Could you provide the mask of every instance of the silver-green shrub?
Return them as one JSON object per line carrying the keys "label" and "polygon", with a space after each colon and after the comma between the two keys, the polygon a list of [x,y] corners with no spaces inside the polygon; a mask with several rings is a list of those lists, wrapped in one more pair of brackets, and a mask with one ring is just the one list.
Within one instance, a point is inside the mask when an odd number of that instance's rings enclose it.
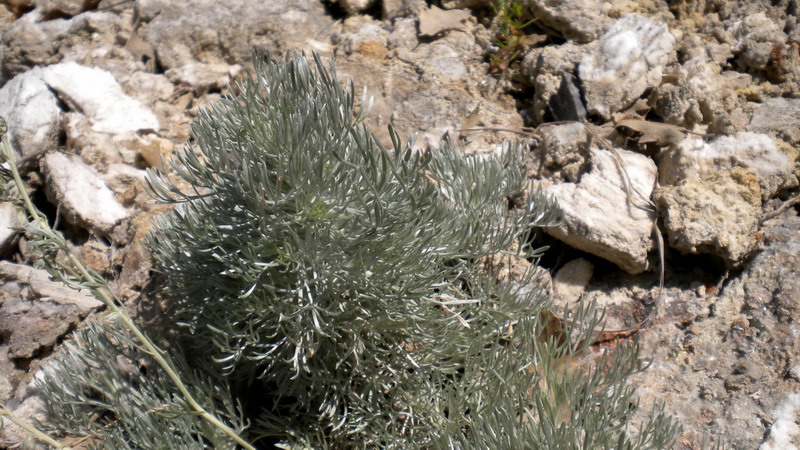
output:
{"label": "silver-green shrub", "polygon": [[[248,438],[266,449],[273,444],[327,448],[547,448],[663,448],[676,436],[676,426],[659,414],[634,431],[629,423],[636,406],[625,378],[643,368],[635,348],[622,346],[595,368],[571,367],[570,358],[585,348],[599,319],[590,306],[581,310],[559,330],[552,330],[549,300],[538,271],[531,270],[521,282],[510,283],[483,269],[483,257],[519,248],[518,254],[535,260],[539,253],[527,247],[531,229],[557,224],[557,206],[528,184],[521,147],[510,144],[492,157],[465,157],[447,140],[439,149],[421,152],[392,132],[393,148],[384,150],[363,123],[367,99],[356,102],[352,87],[344,88],[335,79],[333,67],[292,53],[283,59],[256,56],[254,74],[234,88],[236,95],[221,100],[194,120],[190,145],[172,161],[173,175],[155,174],[148,181],[155,198],[177,206],[155,222],[149,241],[175,323],[182,331],[188,363],[181,365],[201,392],[209,392],[208,378],[222,384],[203,399],[238,429],[249,423]],[[79,426],[76,417],[96,407],[121,420],[108,424],[111,431],[125,422],[113,390],[101,390],[89,374],[65,385],[50,377],[51,419],[65,429]],[[124,376],[110,368],[113,349],[123,349],[120,336],[106,343],[94,327],[79,339],[101,339],[95,361],[79,356],[87,347],[73,346],[62,360],[63,371],[100,367],[112,381]],[[148,439],[162,439],[164,422],[144,422],[146,426],[103,435],[135,448]],[[167,402],[167,387],[139,389],[143,407]],[[159,372],[136,374],[134,386],[159,386]],[[74,406],[83,401],[81,383],[103,400],[96,405]],[[212,446],[202,430],[180,425],[202,445]],[[511,207],[508,198],[527,192],[525,207]],[[62,419],[66,403],[74,411]]]}

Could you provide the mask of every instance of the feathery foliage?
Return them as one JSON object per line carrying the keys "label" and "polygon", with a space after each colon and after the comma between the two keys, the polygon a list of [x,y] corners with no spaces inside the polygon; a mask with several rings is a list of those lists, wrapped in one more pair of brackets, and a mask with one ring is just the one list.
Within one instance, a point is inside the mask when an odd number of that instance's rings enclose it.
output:
{"label": "feathery foliage", "polygon": [[[527,430],[504,438],[541,433],[541,440],[560,435],[542,430],[546,410],[523,426],[516,418],[529,408],[552,401],[550,389],[531,395],[531,388],[560,372],[542,373],[536,367],[554,363],[572,351],[569,338],[560,345],[542,345],[539,318],[549,301],[533,270],[522,284],[501,283],[480,269],[480,259],[525,243],[531,227],[556,225],[558,212],[553,202],[527,185],[520,146],[505,146],[499,156],[464,157],[448,142],[428,153],[413,150],[413,141],[402,143],[392,129],[393,149],[385,152],[363,124],[365,97],[357,107],[352,87],[345,89],[335,80],[333,67],[292,54],[283,61],[257,57],[255,75],[239,86],[239,96],[221,101],[198,117],[191,128],[195,144],[179,155],[173,166],[181,182],[161,176],[149,179],[155,196],[178,207],[158,221],[149,240],[160,272],[165,276],[176,316],[196,349],[213,349],[213,359],[231,378],[258,385],[263,395],[249,406],[260,410],[256,424],[264,433],[307,445],[399,447],[468,445],[496,432],[483,417],[509,422],[504,427]],[[616,385],[641,367],[633,352],[622,352],[613,372],[563,375],[546,383],[569,391],[556,404],[585,413],[592,427],[609,420],[617,424],[597,436],[622,439],[630,392]],[[552,428],[565,427],[580,442],[593,443],[592,434],[551,417]],[[528,190],[529,200],[524,208],[509,211],[507,198]],[[604,404],[577,406],[598,395],[609,398]],[[536,252],[523,246],[522,255],[534,257]]]}
{"label": "feathery foliage", "polygon": [[[516,283],[484,271],[484,258],[517,248],[515,255],[535,260],[540,251],[526,247],[531,229],[558,223],[556,204],[528,184],[521,147],[509,144],[491,156],[465,157],[449,141],[433,151],[415,151],[413,141],[403,143],[391,129],[393,148],[385,151],[363,124],[368,102],[337,82],[332,66],[291,53],[282,60],[257,55],[254,74],[236,86],[237,95],[221,100],[192,123],[192,143],[172,161],[172,174],[153,173],[147,183],[155,198],[177,206],[155,222],[149,242],[175,322],[183,332],[184,358],[174,353],[170,359],[201,404],[264,449],[274,443],[286,448],[549,448],[664,448],[678,431],[667,417],[658,413],[636,430],[630,424],[635,405],[625,378],[643,369],[635,346],[622,346],[589,368],[573,364],[573,357],[585,349],[600,319],[590,304],[555,326],[541,272],[534,266]],[[160,370],[124,370],[148,357],[129,335],[111,325],[81,331],[44,381],[51,421],[63,432],[92,434],[113,448],[153,448],[173,433],[181,446],[229,448],[231,444],[181,406],[181,400]],[[88,428],[81,415],[104,416],[104,428]],[[527,192],[526,206],[510,208],[508,198]]]}
{"label": "feathery foliage", "polygon": [[[40,395],[46,399],[45,411],[60,432],[66,435],[93,437],[86,444],[93,448],[136,449],[236,449],[236,445],[195,414],[166,375],[146,354],[132,344],[135,340],[129,333],[117,325],[92,321],[88,326],[76,333],[63,351],[63,355],[50,365],[44,375]],[[187,385],[191,386],[195,398],[211,413],[231,424],[240,434],[245,428],[241,413],[237,408],[224,380],[199,373],[189,367],[183,357],[173,352],[173,360]]]}

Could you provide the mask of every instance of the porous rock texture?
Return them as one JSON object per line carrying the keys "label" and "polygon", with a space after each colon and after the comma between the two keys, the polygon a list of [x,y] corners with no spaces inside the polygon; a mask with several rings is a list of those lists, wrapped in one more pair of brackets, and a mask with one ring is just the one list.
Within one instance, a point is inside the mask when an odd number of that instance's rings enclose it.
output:
{"label": "porous rock texture", "polygon": [[[800,28],[794,0],[671,1],[653,0],[519,0],[523,13],[516,23],[534,22],[509,36],[500,33],[504,25],[484,0],[444,0],[432,9],[425,0],[119,1],[0,0],[0,113],[8,122],[10,143],[37,200],[66,235],[83,263],[109,278],[118,296],[137,308],[153,308],[148,290],[151,262],[144,241],[151,219],[164,208],[152,205],[142,183],[146,167],[172,170],[161,161],[190,137],[188,125],[200,109],[229,94],[228,86],[248,70],[253,50],[282,54],[294,49],[336,59],[336,71],[373,105],[367,124],[386,148],[391,142],[386,126],[391,122],[403,138],[415,134],[421,151],[448,137],[469,154],[493,154],[504,140],[518,139],[530,149],[526,168],[533,185],[556,197],[565,215],[562,227],[537,233],[536,245],[550,245],[541,264],[552,273],[555,305],[567,311],[592,301],[606,310],[606,327],[624,329],[644,324],[633,337],[652,364],[635,378],[643,418],[657,400],[684,428],[674,448],[693,449],[719,444],[734,448],[788,449],[800,445],[798,410],[800,406],[800,290],[800,221],[796,202],[800,173]],[[27,418],[42,412],[31,379],[59,350],[61,341],[99,306],[92,299],[59,287],[30,266],[27,239],[8,227],[19,218],[7,203],[0,212],[0,291],[0,400]],[[623,134],[615,125],[626,119],[654,123],[675,139],[654,140],[640,134]],[[528,262],[494,256],[485,262],[513,283]],[[564,106],[588,123],[547,123],[563,119]],[[22,435],[6,423],[3,440],[14,445]],[[666,284],[658,289],[662,253]]]}
{"label": "porous rock texture", "polygon": [[529,7],[533,15],[542,26],[555,30],[565,38],[579,42],[586,42],[596,39],[607,27],[611,19],[602,12],[606,7],[605,2],[594,0],[525,0],[524,4]]}
{"label": "porous rock texture", "polygon": [[769,136],[748,132],[740,132],[732,136],[719,137],[707,143],[695,138],[686,139],[661,158],[659,170],[661,187],[655,195],[664,217],[664,223],[671,246],[683,252],[716,254],[732,265],[738,264],[753,251],[757,243],[756,235],[762,203],[787,186],[797,186],[797,180],[793,173],[797,151],[787,146],[788,154],[783,152]]}
{"label": "porous rock texture", "polygon": [[[592,149],[590,153],[592,170],[582,176],[579,183],[564,183],[549,187],[544,191],[556,199],[563,214],[563,225],[547,229],[548,233],[574,248],[593,254],[616,264],[630,273],[640,273],[648,269],[648,254],[653,246],[653,228],[656,216],[639,197],[649,198],[656,178],[656,167],[652,160],[632,152],[620,150],[615,154],[609,151]],[[621,163],[627,170],[627,178],[619,169]]]}
{"label": "porous rock texture", "polygon": [[607,118],[613,113],[628,106],[647,89],[655,87],[661,82],[663,70],[674,55],[674,39],[665,24],[647,17],[634,14],[629,14],[616,21],[609,31],[605,33],[591,52],[582,58],[579,67],[579,75],[585,94],[588,112]]}

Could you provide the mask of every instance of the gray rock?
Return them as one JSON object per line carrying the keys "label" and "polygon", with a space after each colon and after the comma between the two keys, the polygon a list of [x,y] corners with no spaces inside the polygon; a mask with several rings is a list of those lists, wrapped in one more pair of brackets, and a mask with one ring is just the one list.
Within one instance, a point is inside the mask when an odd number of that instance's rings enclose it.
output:
{"label": "gray rock", "polygon": [[41,77],[45,71],[40,68],[35,68],[25,73],[15,77],[0,89],[0,115],[5,118],[8,128],[8,138],[14,153],[20,157],[30,159],[47,151],[54,148],[58,143],[62,112],[58,105],[58,99]]}
{"label": "gray rock", "polygon": [[[472,33],[453,30],[433,42],[415,45],[412,52],[402,47],[394,49],[398,58],[387,58],[387,53],[372,50],[385,50],[380,41],[364,41],[358,50],[337,60],[337,75],[341,81],[354,81],[357,93],[365,88],[374,101],[368,124],[385,147],[392,145],[387,130],[387,125],[390,121],[402,136],[418,135],[416,143],[419,148],[438,145],[445,134],[458,138],[462,148],[468,154],[493,152],[504,140],[517,135],[475,131],[459,131],[479,127],[519,129],[524,125],[511,97],[491,92],[496,79],[487,75],[486,64],[476,64],[473,55],[482,51]],[[348,36],[342,34],[341,39],[348,40]]]}
{"label": "gray rock", "polygon": [[646,89],[658,86],[661,82],[662,74],[667,63],[675,57],[673,47],[673,38],[665,24],[649,18],[634,14],[628,14],[617,20],[611,28],[599,41],[597,46],[586,56],[582,59],[579,68],[579,75],[584,92],[589,114],[597,114],[606,119],[610,118],[611,114],[624,108],[633,103]]}
{"label": "gray rock", "polygon": [[761,133],[768,133],[785,140],[791,144],[797,146],[800,142],[800,99],[793,99],[775,98],[769,100],[760,106],[755,112],[746,130]]}
{"label": "gray rock", "polygon": [[159,62],[165,69],[177,69],[187,64],[197,63],[212,64],[244,64],[251,60],[253,50],[283,52],[293,49],[308,49],[311,41],[328,42],[333,28],[333,20],[326,14],[322,2],[306,0],[276,0],[261,2],[254,2],[247,0],[232,0],[224,2],[209,0],[179,0],[168,2],[158,2],[137,0],[137,8],[144,17],[153,17],[142,34],[143,39],[155,48]]}
{"label": "gray rock", "polygon": [[[658,87],[654,96],[656,100],[653,110],[657,114],[667,123],[678,125],[686,125],[691,126],[692,123],[699,121],[702,117],[692,94],[686,86],[667,83]],[[686,121],[688,115],[691,115],[692,120]]]}
{"label": "gray rock", "polygon": [[59,53],[59,40],[68,33],[71,22],[64,20],[54,20],[41,23],[36,22],[38,12],[33,12],[16,21],[0,38],[0,52],[3,56],[0,62],[0,82],[8,80],[35,66],[44,66],[58,62],[63,57]]}
{"label": "gray rock", "polygon": [[[338,46],[338,50],[348,54],[358,51],[367,51],[371,50],[366,46],[381,47],[386,48],[387,40],[389,33],[382,22],[376,20],[369,16],[362,15],[347,18],[342,25],[341,30],[337,31],[332,37],[332,42]],[[416,37],[416,30],[414,30],[414,37]]]}
{"label": "gray rock", "polygon": [[736,105],[741,102],[725,88],[729,83],[719,72],[719,67],[710,63],[703,57],[695,57],[676,67],[669,76],[669,81],[663,83],[654,90],[650,99],[654,106],[653,110],[666,122],[691,129],[696,125],[702,123],[711,123],[726,115]]}
{"label": "gray rock", "polygon": [[381,4],[382,10],[382,15],[383,19],[394,19],[400,17],[418,16],[421,10],[427,7],[425,0],[382,0]]}
{"label": "gray rock", "polygon": [[[34,450],[46,450],[47,446],[39,443],[29,435],[29,433],[3,416],[2,421],[2,430],[0,430],[0,442],[9,448],[30,448]],[[41,397],[37,395],[31,395],[21,402],[22,403],[10,412],[15,416],[29,422],[35,420],[42,422],[46,421],[45,404]]]}
{"label": "gray rock", "polygon": [[109,60],[123,57],[127,52],[113,52],[114,47],[117,43],[118,34],[124,30],[130,30],[130,22],[119,15],[103,11],[82,13],[72,18],[47,20],[38,9],[25,15],[14,23],[0,39],[0,52],[3,56],[0,60],[0,83],[37,66],[42,67],[57,63],[65,59],[78,62],[85,62],[92,65],[104,64]]}
{"label": "gray rock", "polygon": [[605,15],[606,8],[603,1],[593,0],[526,0],[522,2],[528,7],[537,21],[537,25],[550,30],[560,37],[584,43],[594,40],[606,30],[612,20]]}
{"label": "gray rock", "polygon": [[648,211],[636,192],[646,199],[650,197],[656,177],[656,167],[652,160],[642,155],[619,149],[622,165],[626,168],[631,184],[633,205],[627,199],[625,183],[612,153],[604,150],[591,149],[591,171],[582,176],[579,183],[562,183],[544,189],[557,200],[563,214],[563,223],[560,227],[547,228],[546,232],[573,247],[606,259],[632,274],[640,273],[648,269],[648,253],[654,246],[652,235],[656,217],[653,212]]}
{"label": "gray rock", "polygon": [[[0,349],[5,357],[23,366],[35,359],[46,355],[88,315],[98,309],[103,304],[86,291],[75,291],[56,281],[52,281],[47,271],[5,261],[0,261],[0,328],[3,337],[3,344]],[[19,382],[17,406],[12,409],[14,414],[27,420],[34,418],[44,420],[41,400],[36,396],[32,383],[25,385],[19,370],[4,367],[3,371],[12,390]],[[17,427],[5,422],[0,437],[4,444],[18,443],[27,435]]]}
{"label": "gray rock", "polygon": [[114,226],[122,220],[128,217],[128,211],[117,202],[112,192],[98,175],[77,156],[69,156],[55,151],[45,156],[42,161],[42,171],[45,177],[47,196],[50,201],[61,206],[61,212],[68,222],[82,226],[106,236],[110,234]]}
{"label": "gray rock", "polygon": [[412,51],[419,43],[417,36],[417,27],[416,20],[412,18],[400,18],[394,21],[394,28],[387,38],[387,43],[389,48],[398,48],[408,51]]}
{"label": "gray rock", "polygon": [[165,74],[170,81],[177,85],[182,85],[190,87],[195,92],[201,94],[213,90],[220,90],[224,88],[241,72],[242,68],[240,65],[233,65],[214,63],[209,64],[199,63],[189,63],[177,68],[172,68],[167,70]]}
{"label": "gray rock", "polygon": [[36,0],[36,8],[41,12],[44,17],[71,17],[81,13],[89,2],[82,0]]}
{"label": "gray rock", "polygon": [[574,121],[581,122],[586,120],[587,116],[585,107],[582,100],[580,91],[578,87],[576,78],[570,73],[566,72],[562,72],[562,77],[557,94],[550,99],[549,105],[554,117],[555,121]]}
{"label": "gray rock", "polygon": [[0,261],[0,278],[6,282],[16,282],[23,286],[22,294],[25,299],[40,302],[48,302],[58,305],[76,307],[76,312],[84,316],[102,306],[102,302],[97,299],[87,291],[76,291],[57,281],[53,281],[47,271],[20,264],[16,264],[8,261]]}
{"label": "gray rock", "polygon": [[[652,361],[651,368],[633,377],[642,409],[634,413],[642,419],[652,412],[651,400],[669,398],[665,403],[666,412],[674,416],[684,428],[682,439],[690,446],[700,447],[700,443],[709,441],[709,437],[724,438],[725,445],[734,448],[783,448],[792,448],[787,446],[778,446],[780,433],[789,438],[792,427],[780,430],[781,425],[791,425],[796,417],[789,419],[780,411],[798,392],[798,382],[789,374],[800,353],[800,325],[797,321],[800,279],[797,275],[800,268],[800,219],[793,211],[788,211],[780,217],[765,224],[763,237],[764,249],[753,258],[739,275],[727,280],[721,294],[700,299],[686,291],[668,290],[662,315],[639,337],[642,350]],[[713,306],[714,314],[706,313],[681,324],[666,315],[667,307],[680,301],[692,308]]]}
{"label": "gray rock", "polygon": [[776,22],[768,17],[762,11],[755,14],[748,15],[740,20],[734,22],[729,31],[736,41],[732,49],[733,53],[737,55],[736,62],[742,70],[759,71],[764,71],[770,61],[770,53],[775,45],[781,45],[786,42],[786,37],[781,28]]}
{"label": "gray rock", "polygon": [[582,175],[591,168],[591,157],[589,147],[589,135],[584,125],[576,122],[568,124],[547,126],[540,129],[541,141],[530,154],[530,163],[528,169],[528,175],[532,178],[553,180],[557,182],[567,181],[573,183],[579,182]]}
{"label": "gray rock", "polygon": [[585,291],[593,275],[594,265],[584,258],[577,258],[566,263],[558,271],[553,279],[553,286],[554,300],[558,306],[569,307],[579,300]]}
{"label": "gray rock", "polygon": [[569,42],[558,46],[553,45],[534,49],[526,54],[521,64],[521,72],[535,88],[532,110],[535,121],[540,122],[544,121],[546,111],[557,96],[563,80],[563,73],[573,73],[578,64],[592,45],[579,45]]}

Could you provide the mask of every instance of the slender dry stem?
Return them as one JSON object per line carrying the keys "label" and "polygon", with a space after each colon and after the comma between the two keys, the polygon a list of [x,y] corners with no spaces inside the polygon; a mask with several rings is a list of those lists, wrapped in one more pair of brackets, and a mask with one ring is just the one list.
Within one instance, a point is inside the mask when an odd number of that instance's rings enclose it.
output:
{"label": "slender dry stem", "polygon": [[[221,431],[243,448],[249,450],[256,450],[253,446],[243,439],[239,434],[203,408],[194,398],[172,364],[167,358],[166,353],[139,329],[119,300],[114,296],[104,279],[92,275],[88,270],[71,252],[67,251],[66,242],[59,242],[61,248],[65,250],[65,255],[68,261],[77,271],[82,282],[94,287],[90,290],[94,296],[103,302],[110,311],[120,318],[122,323],[136,338],[172,381],[190,408],[213,426]],[[50,229],[49,225],[38,210],[33,204],[26,190],[14,160],[6,135],[2,139],[2,155],[8,163],[9,169],[27,213],[40,229]],[[57,239],[64,240],[59,235],[53,234]],[[30,429],[20,425],[29,431]],[[38,434],[32,433],[38,438]]]}

